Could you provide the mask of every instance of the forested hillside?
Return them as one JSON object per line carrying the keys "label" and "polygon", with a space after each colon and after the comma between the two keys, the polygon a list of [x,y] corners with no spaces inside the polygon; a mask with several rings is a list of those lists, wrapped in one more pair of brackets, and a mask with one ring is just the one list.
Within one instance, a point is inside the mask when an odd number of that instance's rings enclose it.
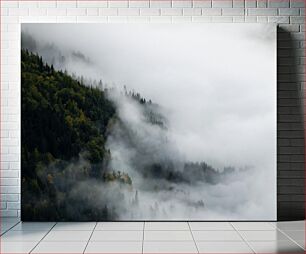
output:
{"label": "forested hillside", "polygon": [[[204,209],[203,196],[191,197],[186,189],[191,188],[195,185],[204,186],[214,185],[222,182],[235,172],[234,168],[229,167],[220,172],[204,162],[186,162],[174,143],[170,141],[167,123],[167,115],[160,106],[145,98],[136,92],[128,91],[126,87],[121,91],[111,88],[103,87],[101,82],[96,86],[83,79],[72,76],[65,71],[55,70],[53,66],[46,64],[40,56],[25,49],[21,51],[22,125],[22,219],[36,221],[77,221],[110,220],[139,218],[143,215],[139,206],[146,205],[146,218],[157,218],[161,214],[170,218],[175,202],[172,198],[175,196],[188,207],[198,210]],[[168,215],[156,200],[163,201],[170,211]],[[154,200],[151,196],[160,195]],[[152,203],[146,202],[152,199]]]}
{"label": "forested hillside", "polygon": [[[91,177],[103,179],[110,155],[109,151],[104,148],[109,121],[115,116],[115,108],[112,102],[106,98],[105,93],[97,88],[87,87],[67,74],[61,71],[55,71],[53,67],[43,62],[42,58],[26,50],[22,50],[21,55],[22,111],[22,201],[25,205],[23,213],[24,219],[41,219],[34,214],[48,214],[53,219],[61,219],[62,211],[58,213],[58,209],[63,209],[64,203],[60,202],[64,197],[67,190],[73,186],[73,181],[77,179],[81,180]],[[70,168],[66,166],[80,159],[87,162],[81,166]],[[51,202],[47,202],[48,197],[52,198]]]}

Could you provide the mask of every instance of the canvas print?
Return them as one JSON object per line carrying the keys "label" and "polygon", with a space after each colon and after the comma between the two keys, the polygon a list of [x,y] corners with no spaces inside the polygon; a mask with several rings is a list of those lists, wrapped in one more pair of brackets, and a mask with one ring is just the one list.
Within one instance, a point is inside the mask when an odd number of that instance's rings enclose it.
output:
{"label": "canvas print", "polygon": [[71,221],[190,220],[198,221],[221,220],[276,220],[276,26],[269,24],[193,24],[21,24],[21,174],[22,221]]}

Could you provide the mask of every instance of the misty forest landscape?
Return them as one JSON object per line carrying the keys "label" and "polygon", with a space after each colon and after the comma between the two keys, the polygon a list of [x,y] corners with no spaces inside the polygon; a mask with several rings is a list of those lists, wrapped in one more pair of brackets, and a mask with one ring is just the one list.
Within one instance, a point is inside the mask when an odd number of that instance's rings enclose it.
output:
{"label": "misty forest landscape", "polygon": [[[230,46],[237,42],[230,34],[235,32],[242,45],[230,49],[238,53],[237,61],[217,63],[207,50],[203,49],[203,58],[198,59],[197,55],[204,43],[216,44],[214,40],[198,34],[205,27],[198,25],[183,25],[63,24],[23,24],[21,38],[21,113],[22,221],[111,221],[136,220],[275,220],[276,212],[276,147],[276,107],[268,96],[275,96],[275,75],[265,69],[272,70],[276,62],[274,58],[275,37],[271,35],[275,28],[262,25],[253,25],[237,27],[229,26],[225,35]],[[206,26],[209,36],[219,41],[216,35],[222,26]],[[241,63],[245,53],[255,55],[252,63]],[[250,52],[254,39],[260,42],[255,52]],[[232,69],[238,66],[245,69],[242,75]],[[246,32],[251,27],[258,38]],[[247,84],[251,74],[254,84]],[[258,68],[259,74],[253,72],[253,67]],[[246,86],[254,87],[247,91]],[[257,91],[259,87],[265,91]]]}

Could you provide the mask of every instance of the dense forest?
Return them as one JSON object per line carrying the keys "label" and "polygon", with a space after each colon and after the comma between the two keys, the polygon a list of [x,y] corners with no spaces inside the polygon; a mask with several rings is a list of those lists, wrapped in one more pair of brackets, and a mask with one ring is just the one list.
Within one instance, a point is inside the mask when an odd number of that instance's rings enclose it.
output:
{"label": "dense forest", "polygon": [[[169,156],[177,151],[167,146],[167,120],[160,112],[158,105],[144,98],[137,92],[129,91],[126,87],[121,91],[116,91],[112,88],[103,87],[101,82],[89,83],[64,71],[58,70],[43,61],[42,57],[23,48],[21,52],[22,112],[22,219],[26,221],[32,220],[41,221],[68,221],[109,220],[121,219],[122,215],[137,207],[139,200],[139,192],[156,193],[165,191],[171,193],[180,185],[186,185],[190,186],[198,182],[211,185],[223,181],[226,176],[236,170],[232,168],[226,168],[223,172],[219,172],[204,162],[187,162],[177,159],[181,155]],[[118,111],[120,106],[113,101],[111,94],[120,94],[119,101],[128,99],[135,102],[143,114],[139,126],[134,126],[123,120]],[[114,163],[116,155],[112,154],[110,143],[118,144],[119,150],[125,145],[128,150],[118,157],[129,154],[129,159],[122,164]],[[186,198],[187,206],[204,207],[204,203],[202,199],[192,201]],[[157,202],[150,209],[152,217],[156,216],[159,209]],[[141,179],[141,185],[135,186],[131,173]],[[160,142],[155,144],[154,137]],[[127,118],[133,118],[132,112]],[[151,135],[151,139],[145,138]],[[128,106],[127,102],[124,107]]]}
{"label": "dense forest", "polygon": [[[22,204],[23,208],[22,215],[24,220],[41,219],[61,220],[70,216],[65,213],[65,204],[70,203],[65,195],[75,182],[90,178],[103,181],[107,179],[131,182],[130,178],[119,172],[106,172],[110,151],[105,149],[105,141],[110,122],[115,118],[116,112],[113,103],[105,97],[105,92],[93,87],[88,87],[61,71],[55,71],[53,67],[43,62],[42,58],[26,50],[21,51],[22,87]],[[99,218],[104,211],[90,211],[90,217]],[[84,160],[83,164],[78,163],[78,167],[71,167],[80,157]]]}

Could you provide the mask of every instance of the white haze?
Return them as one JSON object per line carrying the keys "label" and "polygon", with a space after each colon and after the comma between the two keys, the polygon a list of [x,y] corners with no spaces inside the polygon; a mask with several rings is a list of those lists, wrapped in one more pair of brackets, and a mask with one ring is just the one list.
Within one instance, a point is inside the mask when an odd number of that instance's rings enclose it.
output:
{"label": "white haze", "polygon": [[[139,201],[148,202],[147,209],[157,201],[163,207],[157,216],[164,218],[171,215],[175,219],[182,219],[174,211],[187,211],[180,213],[189,219],[276,219],[276,30],[274,25],[257,24],[75,24],[22,24],[22,31],[28,33],[41,44],[52,43],[60,49],[63,54],[68,51],[81,52],[92,61],[90,65],[84,62],[68,61],[61,67],[88,78],[103,79],[104,83],[113,84],[119,87],[125,86],[140,93],[144,98],[152,100],[165,110],[168,123],[166,154],[170,156],[178,156],[185,161],[205,161],[220,170],[229,165],[237,168],[252,167],[252,171],[248,171],[247,175],[241,173],[228,182],[215,185],[175,186],[185,201],[181,202],[173,194],[166,198],[171,193],[143,191],[139,193]],[[143,124],[141,110],[131,102],[112,98],[118,104],[120,117],[133,128],[137,130],[144,143],[162,142],[159,130],[151,126]],[[140,190],[144,180],[128,164],[134,150],[117,141],[109,139],[108,144],[115,158],[113,164],[123,163]],[[185,206],[188,199],[196,201],[202,199],[209,209],[198,214]],[[145,216],[147,211],[144,207],[143,214],[137,217]]]}

